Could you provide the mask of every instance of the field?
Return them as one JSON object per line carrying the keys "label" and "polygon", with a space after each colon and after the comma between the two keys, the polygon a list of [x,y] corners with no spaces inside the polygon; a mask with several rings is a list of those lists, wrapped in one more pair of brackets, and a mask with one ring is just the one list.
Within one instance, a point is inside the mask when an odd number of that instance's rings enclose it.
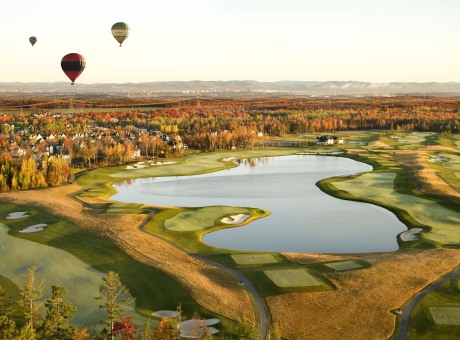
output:
{"label": "field", "polygon": [[[73,240],[78,230],[87,233],[85,237],[105,243],[100,247],[104,255],[114,243],[118,256],[126,253],[136,266],[154,267],[160,278],[148,284],[126,283],[132,293],[142,305],[135,308],[148,311],[158,306],[159,293],[154,289],[158,285],[169,289],[160,291],[164,300],[171,301],[165,309],[175,309],[173,301],[190,303],[189,309],[198,308],[205,316],[217,315],[225,321],[223,327],[230,327],[226,319],[239,320],[242,311],[251,319],[257,318],[257,312],[252,308],[250,296],[234,275],[193,256],[190,252],[232,268],[249,279],[268,306],[272,321],[279,325],[285,339],[331,339],[338,338],[381,339],[390,338],[398,327],[396,314],[390,312],[404,306],[406,302],[429,283],[454,269],[460,263],[460,252],[456,248],[460,243],[459,179],[458,149],[437,144],[438,135],[430,133],[419,134],[398,132],[391,135],[374,132],[346,132],[338,134],[349,141],[346,145],[330,148],[310,146],[306,148],[267,149],[205,153],[167,160],[176,163],[131,170],[121,166],[98,169],[77,176],[77,184],[59,188],[0,194],[0,201],[12,204],[4,211],[30,211],[34,209],[43,216],[47,213],[49,226],[40,235],[52,235],[56,225],[71,224]],[[363,175],[328,179],[317,184],[321,189],[338,197],[371,202],[392,210],[410,228],[422,228],[413,241],[399,240],[401,250],[391,253],[361,254],[344,254],[244,253],[210,247],[200,242],[203,233],[222,228],[242,226],[268,213],[260,209],[241,207],[202,207],[190,208],[145,206],[111,201],[106,198],[115,192],[111,185],[123,179],[156,176],[169,176],[199,174],[235,166],[230,157],[265,157],[297,153],[335,152],[337,157],[348,157],[371,164],[375,170]],[[21,234],[21,238],[31,238],[38,244],[48,244],[54,242],[53,246],[70,252],[67,248],[71,242],[81,258],[89,256],[87,252],[77,250],[76,242],[64,237],[61,230],[55,237],[49,236],[39,240],[39,233]],[[240,214],[250,216],[240,223],[232,224],[221,222],[224,217],[234,218]],[[122,277],[138,280],[137,274],[121,267]],[[309,141],[316,135],[291,136],[292,140]],[[413,322],[410,332],[418,331],[423,322]],[[435,155],[441,156],[449,161],[428,162]],[[28,217],[36,223],[43,223],[43,218]],[[144,292],[142,285],[151,286],[152,292]],[[20,228],[2,220],[9,228]],[[460,293],[452,291],[453,296],[458,297]],[[86,238],[77,244],[85,244]]]}

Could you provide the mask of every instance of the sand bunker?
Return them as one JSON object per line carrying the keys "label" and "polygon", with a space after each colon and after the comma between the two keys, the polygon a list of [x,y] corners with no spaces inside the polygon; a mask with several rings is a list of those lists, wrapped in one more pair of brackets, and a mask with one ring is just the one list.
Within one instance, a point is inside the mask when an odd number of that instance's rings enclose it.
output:
{"label": "sand bunker", "polygon": [[431,162],[446,162],[448,159],[445,157],[440,156],[436,155],[437,156],[431,156],[430,160],[429,158],[428,161]]}
{"label": "sand bunker", "polygon": [[31,226],[30,226],[20,231],[20,232],[25,233],[29,233],[41,231],[49,225],[45,224],[36,224]]}
{"label": "sand bunker", "polygon": [[193,319],[184,321],[179,324],[180,334],[181,337],[190,338],[201,338],[207,334],[214,334],[218,332],[217,328],[207,326],[213,325],[221,321],[219,320],[220,319]]}
{"label": "sand bunker", "polygon": [[14,213],[10,213],[6,218],[7,219],[16,219],[20,218],[27,217],[28,212],[12,212]]}
{"label": "sand bunker", "polygon": [[370,142],[369,141],[368,146],[377,147],[389,148],[390,146],[387,144],[383,142],[379,141],[372,141],[374,142]]}
{"label": "sand bunker", "polygon": [[250,216],[246,214],[236,214],[238,215],[233,215],[222,219],[221,222],[227,224],[238,224],[243,222]]}
{"label": "sand bunker", "polygon": [[181,313],[177,311],[165,310],[160,310],[162,311],[157,311],[152,313],[152,315],[161,318],[171,318],[178,317],[180,314]]}
{"label": "sand bunker", "polygon": [[418,228],[413,228],[411,229],[406,231],[400,234],[400,236],[401,240],[406,242],[409,241],[414,241],[418,239],[419,237],[419,235],[418,234],[424,229]]}
{"label": "sand bunker", "polygon": [[177,164],[177,162],[170,162],[164,161],[166,162],[156,162],[150,164],[152,165],[166,165]]}

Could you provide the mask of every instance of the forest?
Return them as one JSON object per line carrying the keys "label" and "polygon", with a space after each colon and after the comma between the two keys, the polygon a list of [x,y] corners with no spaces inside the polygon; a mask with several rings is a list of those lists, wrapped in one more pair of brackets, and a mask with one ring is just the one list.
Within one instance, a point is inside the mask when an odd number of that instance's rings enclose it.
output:
{"label": "forest", "polygon": [[20,96],[0,99],[0,191],[6,191],[58,185],[72,180],[72,167],[88,168],[122,164],[141,158],[182,156],[188,148],[204,152],[227,149],[263,147],[269,147],[272,138],[299,134],[357,130],[426,131],[449,133],[460,133],[460,121],[459,116],[460,98],[403,96],[399,97],[326,97],[264,96],[241,98],[184,97],[138,98],[83,95],[66,98],[39,98]]}

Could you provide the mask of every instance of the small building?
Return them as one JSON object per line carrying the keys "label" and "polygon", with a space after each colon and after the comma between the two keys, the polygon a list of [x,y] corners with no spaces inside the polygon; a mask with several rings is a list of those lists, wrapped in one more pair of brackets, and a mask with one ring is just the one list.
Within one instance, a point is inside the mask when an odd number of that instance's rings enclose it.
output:
{"label": "small building", "polygon": [[315,140],[315,143],[319,145],[326,145],[343,144],[344,142],[344,140],[336,136],[324,135],[319,137],[318,136]]}

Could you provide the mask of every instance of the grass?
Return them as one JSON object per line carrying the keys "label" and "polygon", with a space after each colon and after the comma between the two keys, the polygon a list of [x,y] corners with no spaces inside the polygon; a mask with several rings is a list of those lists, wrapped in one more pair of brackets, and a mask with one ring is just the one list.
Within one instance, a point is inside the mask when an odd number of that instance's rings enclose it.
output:
{"label": "grass", "polygon": [[345,192],[352,197],[359,197],[359,199],[387,207],[394,211],[402,210],[408,214],[408,218],[403,216],[405,223],[411,226],[413,220],[426,230],[421,233],[422,238],[437,244],[446,245],[460,245],[460,213],[446,208],[434,201],[411,195],[403,194],[394,191],[395,173],[376,173],[372,172],[361,175],[349,180],[345,180],[333,182],[332,185],[337,189]]}
{"label": "grass", "polygon": [[230,255],[233,260],[234,260],[236,264],[243,265],[256,265],[267,264],[276,263],[279,261],[271,254],[267,254],[257,253],[255,254],[234,254]]}
{"label": "grass", "polygon": [[192,231],[206,229],[214,227],[217,224],[223,224],[219,221],[225,217],[240,214],[249,214],[249,208],[242,208],[218,206],[211,206],[195,209],[189,209],[186,211],[180,213],[165,221],[165,228],[174,231]]}
{"label": "grass", "polygon": [[[235,227],[245,225],[256,219],[267,216],[270,213],[262,209],[220,206],[214,207],[192,208],[169,208],[159,209],[154,218],[143,227],[146,232],[156,235],[173,242],[190,251],[203,254],[214,253],[219,250],[216,248],[205,244],[201,242],[201,238],[205,233],[218,230],[224,228]],[[235,215],[242,212],[250,215],[243,223],[237,224],[228,224],[219,222],[220,219],[227,216]],[[197,218],[197,214],[206,217],[206,221],[202,224]],[[194,223],[198,223],[202,227],[196,228]]]}
{"label": "grass", "polygon": [[460,289],[456,278],[447,282],[435,291],[429,294],[415,307],[410,319],[408,340],[414,339],[419,339],[423,340],[427,339],[438,339],[443,340],[458,339],[458,334],[460,334]]}
{"label": "grass", "polygon": [[363,267],[359,264],[353,261],[342,261],[338,262],[335,262],[327,263],[324,265],[336,271],[342,271],[346,270],[362,268]]}
{"label": "grass", "polygon": [[[60,277],[65,279],[64,286],[70,291],[77,295],[75,301],[80,301],[94,300],[93,296],[97,295],[102,276],[109,271],[114,271],[119,274],[122,282],[136,299],[136,310],[148,313],[163,309],[174,309],[180,302],[185,316],[191,317],[194,311],[208,315],[209,313],[194,302],[193,298],[173,279],[161,271],[134,260],[110,242],[96,237],[90,233],[78,228],[68,221],[61,220],[40,209],[33,207],[19,206],[7,203],[3,203],[0,207],[0,216],[7,216],[10,212],[21,211],[30,211],[30,216],[25,219],[12,220],[0,219],[0,222],[9,226],[10,242],[22,240],[21,246],[16,247],[18,252],[3,253],[1,263],[2,269],[7,263],[11,265],[10,271],[20,269],[25,270],[32,265],[36,265],[38,269],[37,274],[48,279]],[[44,231],[33,233],[19,233],[24,227],[39,222],[44,222],[49,225]],[[76,289],[80,286],[85,288],[77,293]],[[20,263],[21,256],[26,257]],[[92,315],[88,307],[87,314]],[[97,304],[91,307],[97,309]],[[85,320],[91,318],[87,316]]]}
{"label": "grass", "polygon": [[303,269],[275,269],[273,270],[265,270],[264,272],[268,277],[276,285],[281,288],[302,287],[320,286],[321,282],[319,281],[312,275],[307,271]]}

